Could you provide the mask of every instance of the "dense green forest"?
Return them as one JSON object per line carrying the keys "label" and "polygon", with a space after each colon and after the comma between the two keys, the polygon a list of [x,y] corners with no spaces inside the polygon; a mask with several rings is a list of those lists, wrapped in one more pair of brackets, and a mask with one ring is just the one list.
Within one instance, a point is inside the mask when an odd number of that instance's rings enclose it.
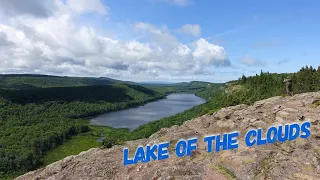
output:
{"label": "dense green forest", "polygon": [[118,83],[135,84],[135,83],[127,81],[122,81],[104,77],[99,78],[81,77],[69,77],[51,76],[47,75],[27,74],[3,74],[5,75],[0,75],[0,88],[5,89],[3,88],[12,89],[22,89],[39,88],[62,87],[78,86],[101,85],[115,84]]}
{"label": "dense green forest", "polygon": [[41,159],[49,150],[53,149],[62,144],[71,137],[77,134],[90,131],[87,120],[81,118],[97,115],[106,112],[125,108],[135,106],[164,97],[164,94],[159,93],[150,89],[140,86],[132,84],[115,84],[111,85],[86,86],[55,88],[38,88],[15,90],[17,89],[0,89],[0,177],[16,173],[23,172],[34,169],[42,164]]}
{"label": "dense green forest", "polygon": [[[105,78],[88,78],[66,77],[39,75],[0,75],[0,177],[11,177],[36,168],[68,155],[84,150],[97,146],[97,139],[104,133],[106,138],[112,135],[120,137],[109,146],[121,142],[126,139],[130,139],[129,130],[125,129],[117,129],[106,127],[100,127],[90,126],[86,118],[107,112],[135,106],[165,97],[165,94],[176,92],[192,92],[209,88],[211,83],[201,82],[182,83],[168,87],[158,88],[151,85],[140,86],[131,82],[126,82]],[[75,144],[79,145],[76,140],[84,144],[88,143],[88,147],[83,146],[71,149],[71,147],[61,146],[63,144]]]}
{"label": "dense green forest", "polygon": [[[284,78],[291,77],[293,84],[293,94],[320,90],[320,67],[316,68],[305,66],[299,72],[278,74],[260,71],[261,73],[250,77],[242,76],[237,80],[222,84],[217,84],[202,82],[181,83],[168,85],[148,85],[140,86],[132,84],[126,84],[112,83],[113,85],[88,84],[82,85],[70,85],[79,87],[68,87],[68,84],[56,86],[54,84],[44,88],[37,87],[36,83],[28,83],[33,88],[24,88],[22,83],[7,85],[0,90],[0,176],[13,176],[51,162],[50,158],[46,158],[46,154],[52,152],[52,156],[62,158],[73,153],[68,146],[59,146],[68,142],[72,145],[76,145],[80,141],[88,144],[87,149],[97,145],[94,138],[99,136],[103,131],[104,137],[102,144],[108,148],[125,141],[148,137],[162,128],[174,125],[180,125],[185,121],[209,113],[213,113],[223,107],[244,103],[249,104],[262,99],[280,95],[285,96]],[[163,97],[167,94],[173,92],[190,92],[206,99],[206,103],[195,107],[170,117],[147,123],[130,132],[126,129],[116,129],[108,127],[91,127],[84,118],[105,112],[137,105]],[[86,146],[79,149],[86,150]],[[56,152],[51,149],[58,149]]]}
{"label": "dense green forest", "polygon": [[[196,81],[193,81],[189,82],[185,82],[172,84],[164,85],[160,84],[156,84],[144,85],[144,86],[164,94],[173,93],[183,93],[185,92],[190,93],[206,92],[217,89],[217,87],[221,87],[225,84],[221,83],[216,83],[204,82]],[[201,97],[205,97],[206,96],[205,93],[201,94]]]}

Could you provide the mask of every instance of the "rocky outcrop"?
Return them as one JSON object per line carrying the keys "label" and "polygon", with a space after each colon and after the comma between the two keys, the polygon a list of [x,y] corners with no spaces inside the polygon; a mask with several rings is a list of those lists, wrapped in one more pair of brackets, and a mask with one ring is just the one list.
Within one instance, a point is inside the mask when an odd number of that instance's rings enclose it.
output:
{"label": "rocky outcrop", "polygon": [[[116,146],[110,149],[103,149],[95,148],[75,156],[71,156],[47,166],[47,167],[31,172],[17,178],[18,180],[31,179],[67,179],[71,180],[88,179],[152,179],[156,180],[165,179],[206,179],[210,180],[221,179],[320,179],[320,106],[319,104],[320,92],[300,94],[290,97],[275,97],[256,102],[252,106],[240,105],[224,108],[212,115],[207,115],[187,121],[182,125],[162,129],[147,139],[126,142],[125,146]],[[199,141],[196,152],[189,157],[177,158],[174,154],[174,144],[181,138],[185,139],[194,137],[203,138],[203,136],[235,131],[236,130],[240,132],[240,140],[249,129],[260,127],[266,129],[271,125],[276,125],[297,122],[302,122],[307,120],[311,121],[311,136],[307,139],[299,139],[282,143],[268,144],[269,145],[248,147],[243,144],[239,143],[239,148],[225,151],[208,153],[206,151],[206,144]],[[153,161],[142,164],[123,166],[123,147],[129,147],[134,151],[138,145],[144,145],[157,143],[165,141],[170,141],[169,154],[170,158],[162,161]]]}

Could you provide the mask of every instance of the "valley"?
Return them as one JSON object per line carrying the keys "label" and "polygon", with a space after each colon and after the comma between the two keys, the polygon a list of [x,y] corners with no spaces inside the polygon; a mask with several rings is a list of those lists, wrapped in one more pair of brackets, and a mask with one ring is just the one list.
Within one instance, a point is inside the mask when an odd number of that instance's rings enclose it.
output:
{"label": "valley", "polygon": [[[29,80],[26,87],[20,80],[3,75],[5,82],[1,82],[0,99],[0,171],[2,179],[10,179],[24,173],[44,166],[70,155],[74,155],[95,147],[109,148],[115,145],[120,145],[132,140],[147,138],[159,130],[177,125],[181,125],[186,121],[204,115],[211,115],[222,108],[242,104],[250,105],[259,100],[276,96],[286,96],[283,81],[286,76],[291,76],[293,80],[293,94],[308,92],[320,91],[320,71],[312,68],[303,67],[299,72],[278,74],[261,71],[259,75],[248,77],[243,76],[236,80],[221,84],[202,82],[194,82],[163,85],[140,85],[118,81],[105,85],[93,84],[65,86],[55,82],[57,78],[44,77],[47,86],[33,85]],[[128,128],[117,128],[89,125],[89,118],[108,112],[144,105],[145,103],[161,99],[171,93],[193,93],[197,96],[204,98],[206,102],[174,115],[141,125],[130,132]],[[95,141],[103,136],[102,143]]]}
{"label": "valley", "polygon": [[[125,128],[117,129],[110,127],[89,125],[89,118],[105,113],[143,105],[149,102],[165,98],[167,94],[177,92],[176,88],[171,86],[160,89],[150,88],[145,86],[141,86],[135,83],[115,80],[108,78],[91,78],[63,77],[39,75],[0,75],[0,177],[9,178],[21,173],[46,165],[72,154],[77,154],[82,151],[95,147],[103,146],[101,142],[97,142],[97,139],[101,138],[101,134],[108,139],[109,136],[115,135],[119,138],[112,142],[111,145],[120,143],[126,140],[130,139],[129,130]],[[202,83],[206,85],[197,87],[202,90],[208,83]],[[191,93],[187,88],[184,92]]]}

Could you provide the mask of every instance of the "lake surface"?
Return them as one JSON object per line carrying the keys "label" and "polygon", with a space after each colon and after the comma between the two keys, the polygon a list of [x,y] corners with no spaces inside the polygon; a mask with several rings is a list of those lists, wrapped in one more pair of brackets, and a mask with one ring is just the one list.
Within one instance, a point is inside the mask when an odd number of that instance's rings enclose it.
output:
{"label": "lake surface", "polygon": [[128,128],[132,130],[143,124],[166,117],[177,114],[177,113],[182,112],[195,106],[200,104],[205,103],[205,100],[192,94],[186,94],[174,93],[167,95],[166,99],[162,99],[152,102],[146,104],[142,106],[111,112],[103,114],[91,119],[90,123],[94,125],[98,125],[107,126],[118,128]]}

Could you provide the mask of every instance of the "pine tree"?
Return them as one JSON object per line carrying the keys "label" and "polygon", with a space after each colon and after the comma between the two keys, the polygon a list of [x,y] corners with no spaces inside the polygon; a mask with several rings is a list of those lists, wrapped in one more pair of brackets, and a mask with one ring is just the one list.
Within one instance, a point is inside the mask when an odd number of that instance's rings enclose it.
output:
{"label": "pine tree", "polygon": [[313,68],[312,64],[310,67],[310,71],[312,72],[316,72],[316,70],[317,69]]}
{"label": "pine tree", "polygon": [[245,84],[246,83],[247,79],[245,75],[243,75],[241,79],[242,82],[240,83]]}

